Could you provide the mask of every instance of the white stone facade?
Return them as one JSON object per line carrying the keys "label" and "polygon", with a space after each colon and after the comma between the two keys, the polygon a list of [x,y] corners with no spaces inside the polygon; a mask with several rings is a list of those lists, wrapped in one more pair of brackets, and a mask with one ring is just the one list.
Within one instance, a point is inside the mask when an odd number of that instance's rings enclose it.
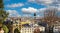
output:
{"label": "white stone facade", "polygon": [[[21,33],[33,33],[33,32],[35,28],[31,27],[24,27],[21,29]],[[38,28],[41,30],[39,31],[45,31],[45,28],[43,27]]]}

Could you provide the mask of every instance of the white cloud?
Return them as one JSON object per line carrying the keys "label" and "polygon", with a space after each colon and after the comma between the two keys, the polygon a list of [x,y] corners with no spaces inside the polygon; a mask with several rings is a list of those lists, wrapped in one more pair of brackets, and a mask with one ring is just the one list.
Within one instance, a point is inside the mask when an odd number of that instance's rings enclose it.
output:
{"label": "white cloud", "polygon": [[37,4],[38,3],[50,4],[54,1],[52,0],[36,0]]}
{"label": "white cloud", "polygon": [[9,17],[19,17],[20,16],[16,10],[7,10],[8,14],[9,12]]}
{"label": "white cloud", "polygon": [[57,9],[60,10],[60,8]]}
{"label": "white cloud", "polygon": [[21,7],[25,5],[22,3],[14,3],[16,4],[11,4],[6,6],[12,8],[13,6],[13,8],[17,7]]}
{"label": "white cloud", "polygon": [[40,10],[39,8],[39,13],[43,13],[47,8],[41,8]]}
{"label": "white cloud", "polygon": [[49,4],[53,2],[53,0],[28,0],[28,2],[33,2],[31,1],[39,3],[44,3]]}
{"label": "white cloud", "polygon": [[[27,13],[43,13],[47,10],[54,10],[55,7],[49,7],[37,9],[30,7],[26,8],[22,8],[22,10],[21,8],[22,12]],[[56,7],[56,9],[57,9],[57,8]]]}
{"label": "white cloud", "polygon": [[36,18],[37,19],[43,18],[44,16],[37,15]]}
{"label": "white cloud", "polygon": [[29,2],[33,2],[32,1],[36,3],[41,4],[48,6],[53,6],[58,7],[59,6],[60,7],[59,3],[60,5],[60,0],[33,0],[35,1],[31,0],[30,1],[28,0]]}
{"label": "white cloud", "polygon": [[57,8],[60,13],[60,7]]}
{"label": "white cloud", "polygon": [[31,15],[29,14],[25,14],[21,16],[25,17],[31,17]]}
{"label": "white cloud", "polygon": [[36,13],[38,10],[32,7],[27,7],[29,8],[22,8],[22,12],[27,13]]}
{"label": "white cloud", "polygon": [[28,2],[34,2],[36,0],[28,0]]}
{"label": "white cloud", "polygon": [[60,7],[58,8],[52,7],[49,7],[45,8],[37,9],[40,11],[37,13],[44,13],[46,11],[55,11],[53,10],[58,11],[60,11]]}

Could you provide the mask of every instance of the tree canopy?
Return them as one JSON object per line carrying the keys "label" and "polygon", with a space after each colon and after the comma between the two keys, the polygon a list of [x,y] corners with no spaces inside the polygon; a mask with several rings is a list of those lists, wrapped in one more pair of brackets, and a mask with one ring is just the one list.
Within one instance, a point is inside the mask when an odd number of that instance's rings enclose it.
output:
{"label": "tree canopy", "polygon": [[8,14],[4,9],[4,7],[3,0],[0,0],[0,23],[2,23],[6,17],[8,17],[9,12]]}

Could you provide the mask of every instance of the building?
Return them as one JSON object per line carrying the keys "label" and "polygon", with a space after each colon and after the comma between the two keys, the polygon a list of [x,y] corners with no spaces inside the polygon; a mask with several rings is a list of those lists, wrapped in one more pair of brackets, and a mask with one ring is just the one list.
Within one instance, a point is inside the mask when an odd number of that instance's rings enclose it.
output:
{"label": "building", "polygon": [[[33,27],[25,27],[21,29],[21,33],[33,33],[35,28]],[[41,32],[45,32],[45,27],[41,26],[39,28]]]}

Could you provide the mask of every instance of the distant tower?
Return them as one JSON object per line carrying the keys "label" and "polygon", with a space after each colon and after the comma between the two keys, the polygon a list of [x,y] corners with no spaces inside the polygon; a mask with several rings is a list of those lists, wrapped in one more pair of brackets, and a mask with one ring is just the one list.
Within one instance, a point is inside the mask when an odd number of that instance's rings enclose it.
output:
{"label": "distant tower", "polygon": [[36,23],[36,13],[34,13],[34,23]]}
{"label": "distant tower", "polygon": [[34,16],[36,16],[36,13],[34,13]]}

